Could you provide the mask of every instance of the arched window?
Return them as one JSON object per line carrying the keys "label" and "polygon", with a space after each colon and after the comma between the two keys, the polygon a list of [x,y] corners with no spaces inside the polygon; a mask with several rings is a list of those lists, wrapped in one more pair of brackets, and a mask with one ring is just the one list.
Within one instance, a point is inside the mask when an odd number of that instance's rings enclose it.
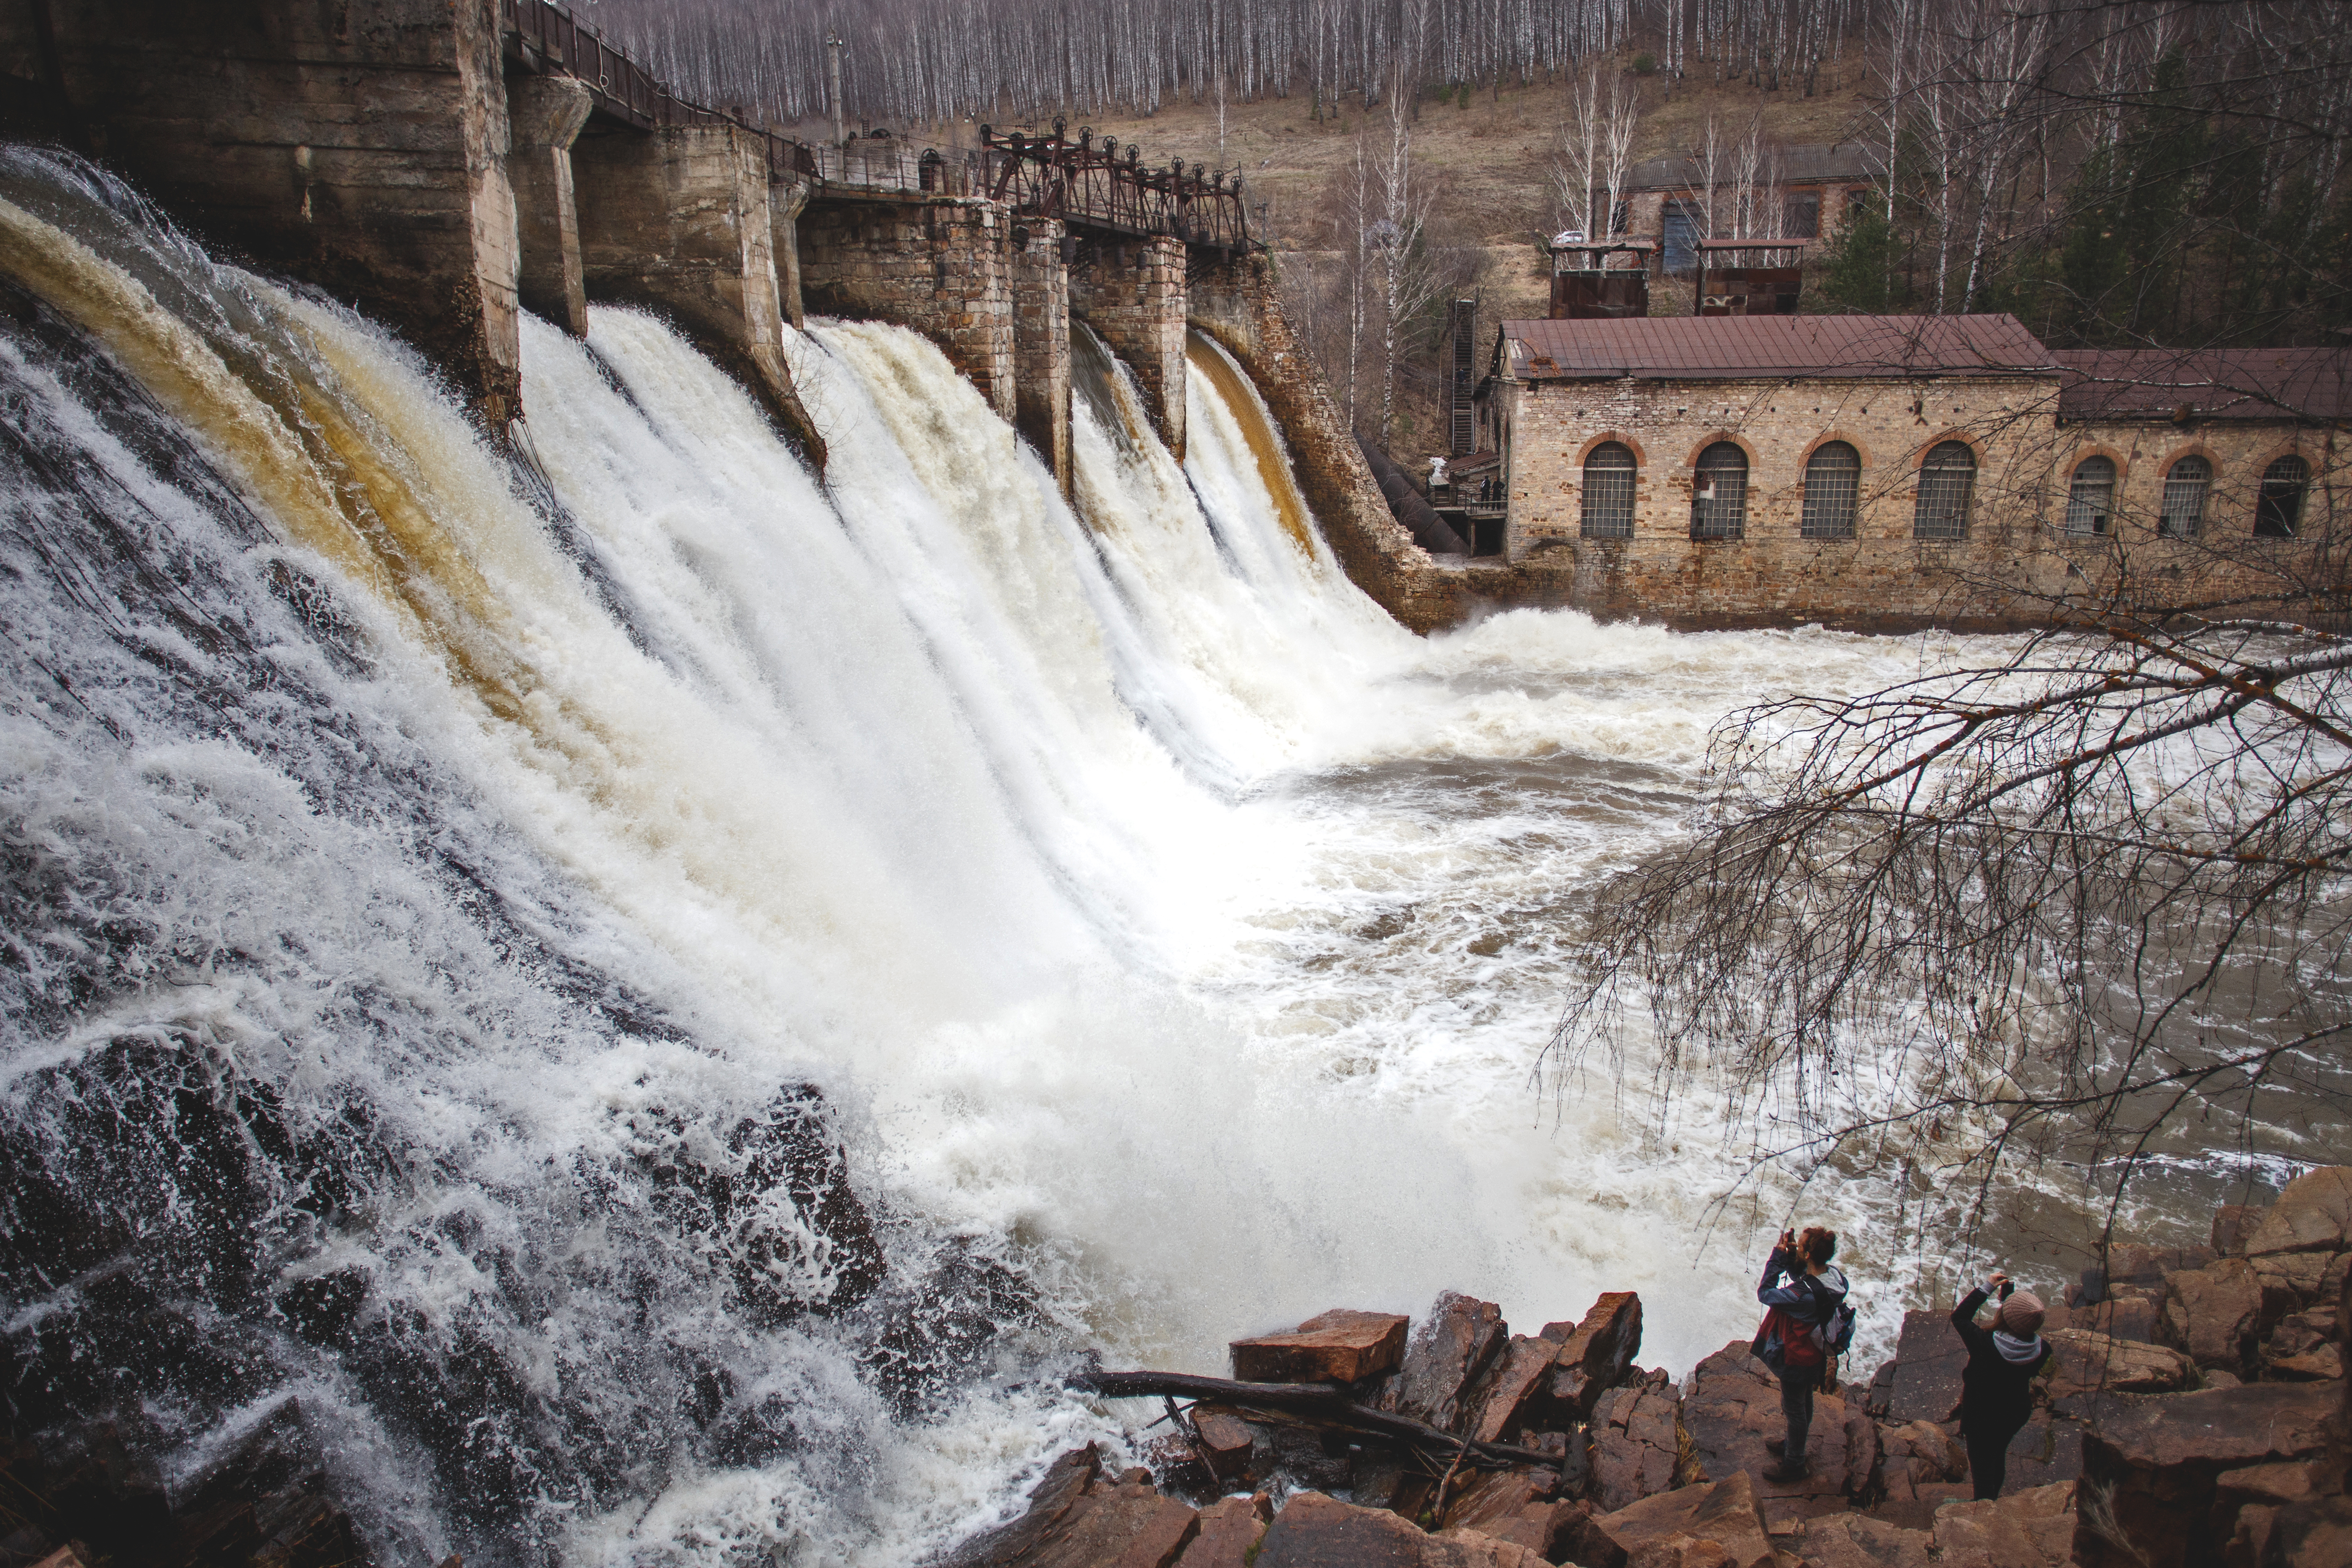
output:
{"label": "arched window", "polygon": [[1977,461],[1969,445],[1958,441],[1945,441],[1930,450],[1921,466],[1915,517],[1915,537],[1925,541],[1950,541],[1961,538],[1967,525]]}
{"label": "arched window", "polygon": [[1636,461],[1630,448],[1619,442],[1606,442],[1592,450],[1583,466],[1581,535],[1591,539],[1627,538],[1633,536],[1636,470]]}
{"label": "arched window", "polygon": [[2212,472],[2210,462],[2202,457],[2187,456],[2175,462],[2167,474],[2159,519],[2159,531],[2163,536],[2184,539],[2196,537],[2201,525]]}
{"label": "arched window", "polygon": [[2298,457],[2290,455],[2278,458],[2263,471],[2257,505],[2254,527],[2255,537],[2285,539],[2296,536],[2309,475],[2308,465]]}
{"label": "arched window", "polygon": [[1693,539],[1738,539],[1743,537],[1748,462],[1745,452],[1732,442],[1717,442],[1704,449],[1695,469],[1691,531]]}
{"label": "arched window", "polygon": [[1816,539],[1850,539],[1854,536],[1860,467],[1859,454],[1852,445],[1834,440],[1817,447],[1809,459],[1805,475],[1801,531],[1802,537]]}
{"label": "arched window", "polygon": [[2072,536],[2105,535],[2109,530],[2116,473],[2116,464],[2106,457],[2094,456],[2079,463],[2072,479],[2065,515],[2065,531]]}

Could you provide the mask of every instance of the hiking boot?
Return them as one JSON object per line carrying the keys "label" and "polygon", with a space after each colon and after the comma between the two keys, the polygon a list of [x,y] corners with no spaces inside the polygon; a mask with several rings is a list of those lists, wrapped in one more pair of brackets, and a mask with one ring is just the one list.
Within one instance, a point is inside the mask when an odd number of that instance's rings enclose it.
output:
{"label": "hiking boot", "polygon": [[1790,1482],[1801,1479],[1810,1475],[1810,1465],[1802,1457],[1792,1460],[1784,1457],[1762,1471],[1765,1479],[1775,1484]]}

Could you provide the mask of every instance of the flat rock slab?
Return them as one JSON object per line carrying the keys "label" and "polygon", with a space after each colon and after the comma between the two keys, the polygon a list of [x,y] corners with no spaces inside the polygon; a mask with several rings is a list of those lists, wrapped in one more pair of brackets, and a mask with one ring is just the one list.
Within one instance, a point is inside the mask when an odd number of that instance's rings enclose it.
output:
{"label": "flat rock slab", "polygon": [[1536,1568],[1545,1561],[1526,1547],[1468,1530],[1432,1536],[1391,1512],[1345,1504],[1320,1492],[1297,1493],[1276,1516],[1262,1540],[1252,1568]]}
{"label": "flat rock slab", "polygon": [[1700,1480],[1724,1480],[1736,1472],[1747,1472],[1759,1498],[1799,1500],[1796,1508],[1767,1506],[1767,1515],[1778,1519],[1823,1507],[1843,1507],[1844,1498],[1864,1489],[1879,1458],[1877,1429],[1860,1405],[1833,1394],[1817,1394],[1808,1444],[1809,1475],[1782,1484],[1766,1480],[1764,1473],[1775,1461],[1764,1444],[1786,1434],[1779,1382],[1751,1352],[1748,1342],[1736,1341],[1697,1364],[1680,1414]]}
{"label": "flat rock slab", "polygon": [[1246,1568],[1273,1513],[1265,1493],[1252,1496],[1224,1498],[1200,1511],[1196,1533],[1178,1561],[1178,1568]]}
{"label": "flat rock slab", "polygon": [[1962,1392],[1962,1373],[1967,1362],[1966,1346],[1951,1325],[1948,1312],[1913,1310],[1906,1313],[1898,1342],[1887,1412],[1889,1419],[1900,1423],[1921,1420],[1941,1423],[1955,1418]]}
{"label": "flat rock slab", "polygon": [[1513,1336],[1487,1385],[1473,1432],[1477,1441],[1503,1442],[1540,1426],[1548,1403],[1549,1381],[1559,1347],[1554,1342],[1538,1337]]}
{"label": "flat rock slab", "polygon": [[1465,1394],[1506,1342],[1508,1329],[1498,1305],[1448,1291],[1441,1295],[1406,1348],[1400,1371],[1382,1392],[1378,1407],[1455,1433],[1463,1433],[1475,1418],[1476,1406]]}
{"label": "flat rock slab", "polygon": [[2074,1504],[2074,1487],[2068,1482],[2012,1493],[1997,1500],[1947,1504],[1936,1513],[1933,1532],[1939,1568],[2063,1568],[2069,1563],[2077,1520]]}
{"label": "flat rock slab", "polygon": [[[2342,1400],[2336,1384],[2264,1384],[2137,1399],[2121,1395],[2101,1402],[2084,1441],[2084,1479],[2112,1491],[2114,1519],[2137,1552],[2139,1568],[2186,1568],[2221,1562],[2235,1521],[2231,1511],[2216,1508],[2222,1473],[2315,1457],[2326,1444],[2325,1423]],[[2122,1568],[2135,1558],[2088,1528],[2077,1528],[2073,1551],[2082,1568]]]}
{"label": "flat rock slab", "polygon": [[1646,1550],[1663,1545],[1688,1557],[1686,1549],[1673,1547],[1674,1537],[1684,1536],[1695,1542],[1712,1542],[1720,1549],[1724,1568],[1771,1568],[1776,1555],[1751,1483],[1744,1472],[1725,1480],[1693,1486],[1652,1497],[1622,1510],[1586,1521],[1577,1542],[1577,1560],[1588,1568],[1622,1568]]}
{"label": "flat rock slab", "polygon": [[1234,1377],[1240,1382],[1356,1384],[1396,1368],[1403,1357],[1409,1319],[1403,1315],[1333,1310],[1309,1320],[1293,1331],[1233,1342],[1230,1345]]}
{"label": "flat rock slab", "polygon": [[2252,1258],[2268,1254],[2315,1251],[2334,1253],[2352,1249],[2352,1167],[2336,1166],[2311,1170],[2290,1183],[2245,1245],[2246,1255]]}
{"label": "flat rock slab", "polygon": [[1905,1528],[1856,1513],[1823,1517],[1809,1523],[1798,1545],[1802,1560],[1813,1568],[1935,1568],[1929,1553],[1935,1539],[1927,1531]]}
{"label": "flat rock slab", "polygon": [[2053,1352],[2048,1375],[2051,1399],[2101,1390],[2122,1393],[2167,1393],[2189,1387],[2196,1381],[2196,1369],[2187,1356],[2169,1347],[2123,1340],[2086,1330],[2068,1329],[2045,1332]]}

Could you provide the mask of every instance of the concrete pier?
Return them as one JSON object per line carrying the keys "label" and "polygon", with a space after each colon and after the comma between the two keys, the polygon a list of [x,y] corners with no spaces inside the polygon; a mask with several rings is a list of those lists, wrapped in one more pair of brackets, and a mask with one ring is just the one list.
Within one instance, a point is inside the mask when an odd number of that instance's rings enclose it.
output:
{"label": "concrete pier", "polygon": [[933,342],[1008,422],[1016,416],[1010,213],[1003,205],[983,198],[906,193],[872,196],[827,190],[810,202],[798,221],[798,249],[802,289],[806,307],[820,313],[888,321],[911,328]]}
{"label": "concrete pier", "polygon": [[521,305],[583,338],[587,334],[588,323],[571,148],[592,111],[593,98],[585,84],[566,77],[528,76],[509,83],[509,106],[511,132],[508,168],[514,192],[520,243],[518,289]]}
{"label": "concrete pier", "polygon": [[1054,471],[1065,500],[1072,496],[1070,310],[1064,227],[1057,220],[1033,220],[1014,237],[1026,239],[1012,254],[1012,278],[1016,394],[1015,426]]}
{"label": "concrete pier", "polygon": [[1185,379],[1184,335],[1187,314],[1186,247],[1177,239],[1160,237],[1119,241],[1108,237],[1082,241],[1070,270],[1069,289],[1072,314],[1098,333],[1132,371],[1152,420],[1163,441],[1181,460],[1184,454]]}
{"label": "concrete pier", "polygon": [[782,428],[822,467],[824,444],[797,395],[782,355],[782,313],[774,258],[766,149],[738,125],[723,124],[643,131],[590,128],[572,148],[583,285],[587,299],[646,306],[673,317],[709,354],[743,379]]}

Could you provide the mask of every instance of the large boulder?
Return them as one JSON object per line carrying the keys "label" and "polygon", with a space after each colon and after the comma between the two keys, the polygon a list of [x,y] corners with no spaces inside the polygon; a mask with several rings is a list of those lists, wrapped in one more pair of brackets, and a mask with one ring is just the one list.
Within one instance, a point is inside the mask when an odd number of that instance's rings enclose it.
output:
{"label": "large boulder", "polygon": [[1506,1342],[1508,1330],[1498,1305],[1447,1291],[1437,1299],[1429,1316],[1411,1336],[1400,1370],[1381,1392],[1378,1407],[1453,1432],[1462,1432],[1475,1415],[1476,1406],[1466,1394]]}
{"label": "large boulder", "polygon": [[1622,1388],[1608,1392],[1598,1403],[1590,1427],[1591,1494],[1598,1510],[1612,1513],[1644,1498],[1674,1489],[1681,1478],[1683,1433],[1679,1422],[1680,1396],[1671,1386],[1663,1389]]}
{"label": "large boulder", "polygon": [[1879,1461],[1877,1429],[1859,1403],[1833,1394],[1817,1394],[1808,1444],[1809,1474],[1792,1482],[1769,1482],[1763,1475],[1775,1461],[1765,1444],[1786,1434],[1779,1383],[1741,1340],[1704,1359],[1693,1372],[1681,1413],[1698,1480],[1720,1480],[1743,1471],[1750,1476],[1773,1521],[1843,1509],[1849,1497],[1865,1491]]}
{"label": "large boulder", "polygon": [[1643,1308],[1637,1292],[1625,1291],[1603,1293],[1578,1324],[1549,1323],[1539,1336],[1560,1344],[1549,1389],[1554,1405],[1566,1419],[1588,1420],[1600,1396],[1626,1380],[1641,1346]]}
{"label": "large boulder", "polygon": [[2113,1339],[2150,1343],[2156,1340],[2163,1301],[2159,1292],[2144,1287],[2125,1287],[2126,1294],[2115,1294],[2099,1302],[2073,1309],[2066,1326],[2104,1334]]}
{"label": "large boulder", "polygon": [[2187,1568],[2221,1562],[2234,1526],[2234,1513],[2218,1507],[2222,1473],[2316,1456],[2326,1443],[2325,1422],[2340,1401],[2336,1386],[2326,1384],[2253,1384],[2158,1397],[2116,1396],[2103,1401],[2084,1445],[2084,1494],[2099,1502],[2086,1510],[2074,1535],[2074,1555],[2081,1568]]}
{"label": "large boulder", "polygon": [[2247,1243],[2267,1215],[2267,1209],[2262,1205],[2225,1205],[2217,1206],[2211,1226],[2211,1246],[2219,1257],[2243,1257]]}
{"label": "large boulder", "polygon": [[966,1542],[947,1560],[945,1568],[1172,1568],[1195,1537],[1198,1516],[1181,1500],[1160,1496],[1140,1468],[1115,1477],[1102,1468],[1098,1450],[1092,1444],[1059,1457],[1031,1493],[1029,1509],[1018,1519]]}
{"label": "large boulder", "polygon": [[2013,1492],[1996,1500],[1947,1504],[1936,1513],[1933,1531],[1938,1568],[2063,1568],[2069,1563],[2077,1520],[2072,1482]]}
{"label": "large boulder", "polygon": [[1769,1568],[1775,1562],[1774,1552],[1750,1478],[1741,1472],[1721,1481],[1688,1487],[1649,1498],[1622,1510],[1586,1520],[1573,1545],[1575,1560],[1585,1568],[1624,1568],[1655,1548],[1664,1548],[1686,1561],[1705,1560],[1674,1540],[1685,1536],[1690,1544],[1713,1542],[1726,1568]]}
{"label": "large boulder", "polygon": [[2336,1309],[2329,1305],[2297,1313],[2282,1321],[2263,1344],[2261,1354],[2265,1377],[2282,1381],[2313,1381],[2343,1377],[2344,1365],[2338,1342]]}
{"label": "large boulder", "polygon": [[1443,1531],[1470,1531],[1495,1540],[1515,1542],[1545,1558],[1560,1547],[1566,1529],[1583,1513],[1576,1503],[1554,1500],[1559,1485],[1558,1472],[1540,1469],[1512,1469],[1479,1474],[1449,1499],[1445,1513],[1439,1523]]}
{"label": "large boulder", "polygon": [[2245,1245],[2248,1258],[2294,1252],[2338,1253],[2352,1249],[2352,1167],[2335,1166],[2314,1169],[2291,1182]]}
{"label": "large boulder", "polygon": [[2217,1260],[2219,1254],[2210,1246],[2155,1246],[2140,1244],[2117,1244],[2107,1249],[2101,1263],[2083,1271],[2085,1301],[2094,1303],[2127,1291],[2134,1287],[2143,1287],[2160,1291],[2166,1275],[2173,1271],[2199,1269]]}
{"label": "large boulder", "polygon": [[1254,1568],[1538,1568],[1545,1560],[1525,1546],[1465,1529],[1441,1535],[1428,1534],[1392,1512],[1346,1504],[1318,1491],[1295,1494],[1265,1531],[1254,1560]]}
{"label": "large boulder", "polygon": [[1402,1315],[1336,1309],[1316,1316],[1291,1331],[1237,1341],[1229,1345],[1234,1379],[1245,1382],[1356,1384],[1394,1369],[1402,1358],[1409,1319]]}
{"label": "large boulder", "polygon": [[1955,1418],[1962,1392],[1962,1373],[1967,1362],[1967,1348],[1950,1324],[1948,1312],[1913,1310],[1906,1313],[1898,1340],[1886,1413],[1889,1419],[1900,1423],[1920,1420],[1942,1423]]}
{"label": "large boulder", "polygon": [[2163,1393],[2191,1387],[2197,1381],[2196,1368],[2187,1355],[2169,1347],[2115,1339],[2104,1334],[2072,1329],[2046,1332],[2053,1352],[2047,1373],[2049,1396],[2053,1401],[2089,1392]]}
{"label": "large boulder", "polygon": [[2178,1270],[2166,1274],[2166,1300],[2158,1329],[2161,1341],[2186,1353],[2197,1365],[2217,1367],[2242,1376],[2249,1369],[2262,1323],[2263,1288],[2252,1264],[2244,1259],[2229,1258],[2197,1269]]}
{"label": "large boulder", "polygon": [[1483,1386],[1483,1402],[1472,1431],[1477,1441],[1506,1442],[1524,1431],[1542,1427],[1549,1412],[1549,1376],[1559,1347],[1554,1342],[1538,1337],[1513,1335],[1494,1373]]}

